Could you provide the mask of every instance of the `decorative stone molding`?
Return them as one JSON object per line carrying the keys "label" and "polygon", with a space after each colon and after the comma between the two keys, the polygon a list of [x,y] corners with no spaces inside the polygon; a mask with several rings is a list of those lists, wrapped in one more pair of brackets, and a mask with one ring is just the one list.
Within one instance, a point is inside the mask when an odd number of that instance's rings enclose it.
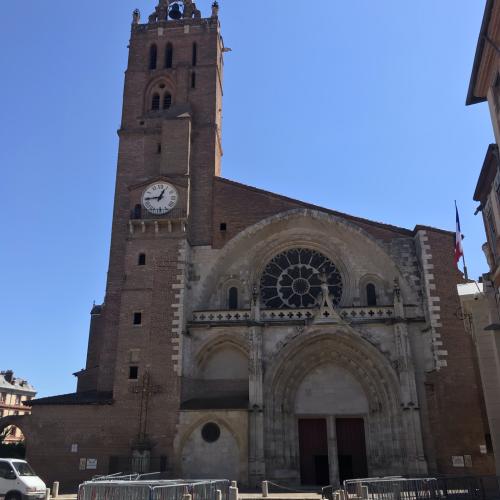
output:
{"label": "decorative stone molding", "polygon": [[184,308],[185,292],[187,268],[186,264],[188,252],[188,243],[185,241],[181,241],[178,252],[178,258],[176,282],[172,286],[175,299],[171,306],[173,310],[172,331],[172,347],[173,353],[172,357],[173,367],[178,376],[182,376],[182,346],[183,332],[185,321],[185,312]]}
{"label": "decorative stone molding", "polygon": [[426,230],[421,230],[417,232],[416,238],[418,245],[422,273],[423,279],[423,289],[428,319],[431,330],[431,342],[435,369],[439,370],[447,365],[446,357],[448,353],[443,347],[441,335],[439,331],[442,326],[441,317],[440,297],[436,293],[433,258],[430,245],[428,243],[428,236]]}

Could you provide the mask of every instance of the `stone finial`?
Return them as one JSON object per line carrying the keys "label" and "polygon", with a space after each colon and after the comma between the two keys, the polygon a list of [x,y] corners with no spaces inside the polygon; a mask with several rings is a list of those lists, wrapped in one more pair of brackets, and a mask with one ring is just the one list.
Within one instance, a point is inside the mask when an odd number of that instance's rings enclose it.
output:
{"label": "stone finial", "polygon": [[184,0],[184,10],[183,17],[188,19],[193,17],[193,14],[196,7],[192,0]]}
{"label": "stone finial", "polygon": [[200,10],[197,9],[195,2],[192,1],[194,0],[184,0],[184,10],[183,17],[187,19],[195,18],[197,19],[201,18],[201,14]]}
{"label": "stone finial", "polygon": [[135,9],[133,12],[133,20],[132,24],[137,25],[135,24],[139,24],[141,16],[140,10],[139,9]]}
{"label": "stone finial", "polygon": [[219,5],[217,1],[214,1],[212,5],[212,13],[211,17],[213,18],[217,18],[219,13]]}
{"label": "stone finial", "polygon": [[149,22],[152,23],[154,22],[166,20],[168,15],[169,1],[170,0],[159,0],[159,2],[155,9],[155,12],[149,16]]}

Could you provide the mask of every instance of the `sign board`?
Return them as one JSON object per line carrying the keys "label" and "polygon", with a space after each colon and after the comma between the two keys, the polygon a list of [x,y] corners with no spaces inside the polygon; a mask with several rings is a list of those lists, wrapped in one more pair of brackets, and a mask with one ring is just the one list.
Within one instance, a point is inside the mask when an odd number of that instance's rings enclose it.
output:
{"label": "sign board", "polygon": [[487,454],[487,446],[483,444],[481,445],[480,446],[480,453],[483,454]]}
{"label": "sign board", "polygon": [[467,467],[471,467],[473,466],[472,461],[472,456],[470,455],[464,455],[464,460],[466,468]]}
{"label": "sign board", "polygon": [[71,447],[71,453],[77,453],[78,451],[78,444],[72,444]]}
{"label": "sign board", "polygon": [[97,459],[89,458],[87,458],[87,461],[86,466],[87,470],[93,470],[97,469]]}
{"label": "sign board", "polygon": [[465,467],[465,463],[464,456],[452,456],[452,463],[453,467]]}
{"label": "sign board", "polygon": [[79,470],[82,471],[86,470],[87,459],[85,458],[80,458],[79,465]]}

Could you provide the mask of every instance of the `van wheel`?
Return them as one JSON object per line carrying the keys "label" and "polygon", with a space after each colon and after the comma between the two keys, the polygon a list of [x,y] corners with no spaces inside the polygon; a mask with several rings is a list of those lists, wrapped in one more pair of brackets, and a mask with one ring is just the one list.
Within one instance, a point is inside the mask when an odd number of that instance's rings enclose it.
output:
{"label": "van wheel", "polygon": [[5,500],[21,500],[21,495],[18,493],[9,493],[5,498]]}

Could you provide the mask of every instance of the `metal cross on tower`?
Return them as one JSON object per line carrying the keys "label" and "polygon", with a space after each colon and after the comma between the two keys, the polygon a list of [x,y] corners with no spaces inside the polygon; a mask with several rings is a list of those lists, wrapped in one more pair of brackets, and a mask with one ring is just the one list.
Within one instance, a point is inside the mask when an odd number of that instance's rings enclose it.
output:
{"label": "metal cross on tower", "polygon": [[146,440],[147,432],[147,421],[150,397],[161,392],[161,387],[152,383],[152,378],[148,370],[146,371],[142,377],[141,383],[134,386],[130,389],[133,394],[140,394],[139,423],[138,442],[143,444]]}

